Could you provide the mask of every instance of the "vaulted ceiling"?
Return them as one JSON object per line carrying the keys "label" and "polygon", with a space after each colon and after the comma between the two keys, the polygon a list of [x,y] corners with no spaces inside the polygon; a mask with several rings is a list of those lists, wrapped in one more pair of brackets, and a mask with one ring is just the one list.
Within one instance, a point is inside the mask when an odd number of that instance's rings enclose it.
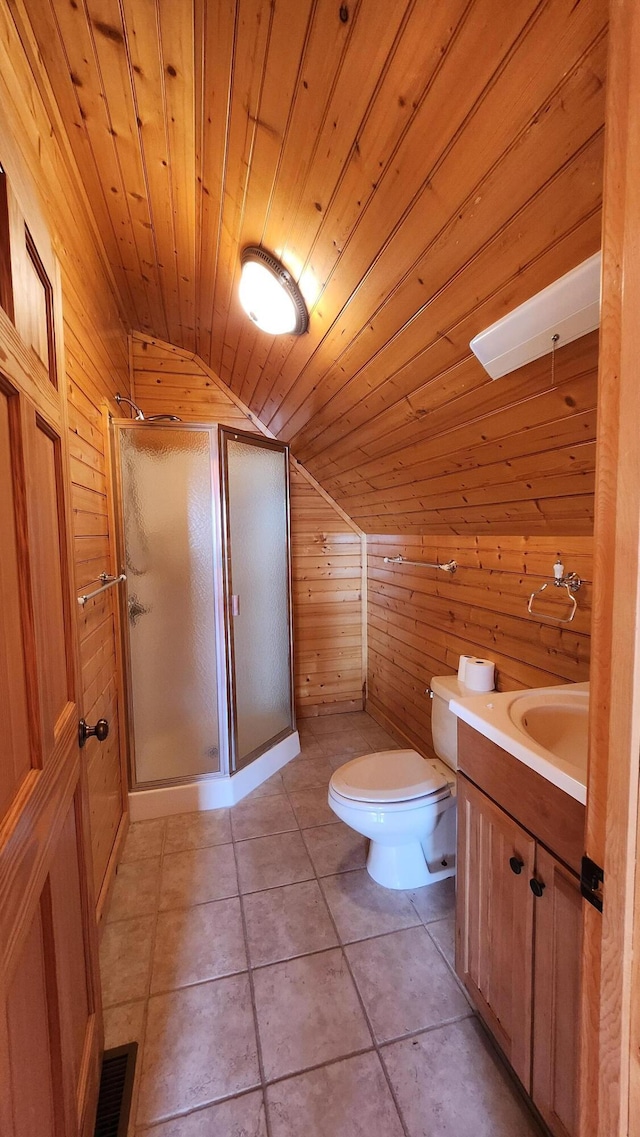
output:
{"label": "vaulted ceiling", "polygon": [[[468,350],[472,336],[598,249],[600,238],[607,4],[604,0],[347,0],[60,0],[24,0],[84,180],[131,327],[198,354],[294,452],[365,529],[386,517],[386,527],[457,529],[460,514],[518,529],[562,527],[564,519],[586,518],[593,471],[596,338],[560,352],[553,383],[545,360],[493,385]],[[310,332],[302,337],[269,337],[250,324],[238,304],[239,253],[246,244],[261,244],[280,256],[300,282],[311,312]]]}

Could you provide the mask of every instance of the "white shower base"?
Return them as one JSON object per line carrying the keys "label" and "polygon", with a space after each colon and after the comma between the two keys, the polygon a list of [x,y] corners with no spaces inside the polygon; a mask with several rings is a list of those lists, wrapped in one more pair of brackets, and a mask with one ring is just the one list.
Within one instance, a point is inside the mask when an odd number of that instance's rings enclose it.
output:
{"label": "white shower base", "polygon": [[300,753],[299,737],[296,730],[240,771],[231,776],[215,775],[179,785],[132,791],[128,796],[131,822],[179,814],[232,806],[255,789]]}

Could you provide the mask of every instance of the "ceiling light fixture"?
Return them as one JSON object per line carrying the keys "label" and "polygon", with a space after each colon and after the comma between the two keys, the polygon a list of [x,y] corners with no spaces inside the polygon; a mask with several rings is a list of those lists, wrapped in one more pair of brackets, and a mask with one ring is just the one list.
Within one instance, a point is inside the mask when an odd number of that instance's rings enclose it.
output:
{"label": "ceiling light fixture", "polygon": [[296,282],[286,268],[272,255],[260,247],[250,246],[243,251],[241,258],[242,270],[239,291],[239,298],[244,309],[258,328],[272,335],[288,333],[298,335],[308,331],[309,319],[305,302]]}

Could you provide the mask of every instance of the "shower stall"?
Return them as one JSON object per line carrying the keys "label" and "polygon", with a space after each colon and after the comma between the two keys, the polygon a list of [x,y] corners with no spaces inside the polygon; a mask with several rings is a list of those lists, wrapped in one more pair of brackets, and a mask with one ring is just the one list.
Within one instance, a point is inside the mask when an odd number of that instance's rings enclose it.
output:
{"label": "shower stall", "polygon": [[126,681],[132,819],[234,803],[298,753],[293,694],[288,448],[261,436],[212,425],[125,420],[112,423],[118,511],[120,571],[125,575],[123,612],[123,656]]}

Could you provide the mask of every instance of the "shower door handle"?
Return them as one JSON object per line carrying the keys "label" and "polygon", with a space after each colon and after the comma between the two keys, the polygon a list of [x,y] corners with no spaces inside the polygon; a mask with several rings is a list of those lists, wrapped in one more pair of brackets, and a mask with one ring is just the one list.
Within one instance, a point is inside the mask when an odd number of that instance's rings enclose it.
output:
{"label": "shower door handle", "polygon": [[238,594],[232,594],[230,598],[231,603],[230,605],[231,615],[235,617],[240,615],[240,598]]}

